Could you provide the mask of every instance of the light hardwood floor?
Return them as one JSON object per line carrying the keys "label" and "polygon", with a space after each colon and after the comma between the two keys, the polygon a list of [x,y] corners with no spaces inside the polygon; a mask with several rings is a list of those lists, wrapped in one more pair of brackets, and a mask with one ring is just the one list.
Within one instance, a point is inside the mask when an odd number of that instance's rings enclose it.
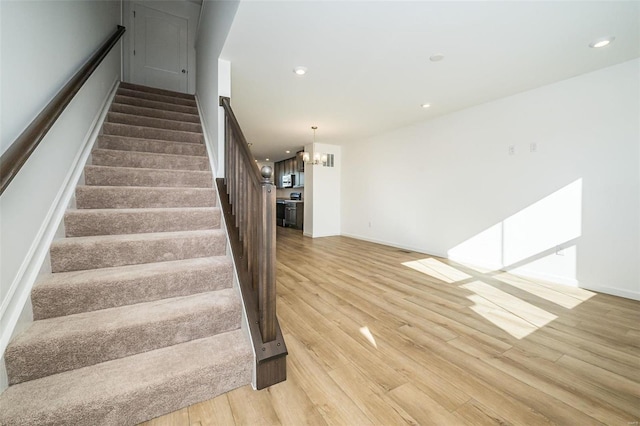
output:
{"label": "light hardwood floor", "polygon": [[289,352],[287,381],[262,391],[254,391],[248,386],[153,420],[144,425],[296,425],[311,424],[368,425],[420,424],[425,425],[492,424],[637,425],[640,418],[640,302],[569,287],[520,278],[501,272],[482,271],[431,256],[342,237],[311,239],[289,229],[278,228],[277,252],[278,314]]}

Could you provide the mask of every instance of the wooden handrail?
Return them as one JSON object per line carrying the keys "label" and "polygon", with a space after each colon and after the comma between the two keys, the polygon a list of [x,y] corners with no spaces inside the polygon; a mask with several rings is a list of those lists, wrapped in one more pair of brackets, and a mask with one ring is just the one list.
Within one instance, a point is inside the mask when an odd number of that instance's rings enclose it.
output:
{"label": "wooden handrail", "polygon": [[71,79],[54,97],[0,157],[0,194],[2,194],[27,160],[83,85],[97,68],[126,31],[125,27],[118,25],[116,31],[100,46],[86,63],[76,73]]}
{"label": "wooden handrail", "polygon": [[220,105],[225,111],[225,178],[216,179],[230,242],[249,325],[249,329],[256,355],[256,387],[261,389],[286,379],[286,348],[278,322],[276,312],[276,248],[275,244],[276,230],[276,188],[272,181],[272,167],[264,167],[259,170],[227,97],[220,97]]}

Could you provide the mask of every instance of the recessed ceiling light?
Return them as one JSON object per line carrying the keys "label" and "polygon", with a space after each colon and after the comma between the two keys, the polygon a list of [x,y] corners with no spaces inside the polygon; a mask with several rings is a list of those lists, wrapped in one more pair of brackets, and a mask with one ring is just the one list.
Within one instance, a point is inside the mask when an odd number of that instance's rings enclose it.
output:
{"label": "recessed ceiling light", "polygon": [[285,153],[289,154],[290,152],[290,150],[286,150]]}
{"label": "recessed ceiling light", "polygon": [[604,47],[608,45],[615,40],[615,36],[608,36],[606,37],[602,37],[595,40],[588,45],[592,48],[599,48]]}
{"label": "recessed ceiling light", "polygon": [[298,66],[294,68],[293,72],[298,75],[302,75],[306,74],[307,70],[307,68],[306,67]]}
{"label": "recessed ceiling light", "polygon": [[423,103],[425,104],[421,104],[421,107],[427,109],[425,108],[429,108],[431,105],[427,103]]}
{"label": "recessed ceiling light", "polygon": [[436,54],[431,55],[429,59],[433,62],[438,62],[444,59],[444,54],[440,53],[436,53]]}

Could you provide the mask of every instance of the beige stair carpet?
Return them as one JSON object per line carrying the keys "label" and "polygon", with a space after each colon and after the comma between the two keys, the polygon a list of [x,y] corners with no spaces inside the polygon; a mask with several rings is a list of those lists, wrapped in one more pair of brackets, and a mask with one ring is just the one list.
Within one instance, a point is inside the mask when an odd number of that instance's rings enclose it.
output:
{"label": "beige stair carpet", "polygon": [[221,219],[195,101],[192,95],[121,83],[84,173],[84,184],[76,187],[76,208],[67,211],[64,218],[66,237],[53,241],[50,250],[52,272],[35,284],[31,296],[35,322],[12,339],[4,355],[10,386],[0,397],[0,425],[123,425],[139,423],[250,383],[253,357],[248,338],[241,329],[242,306],[236,289],[232,288],[232,264],[226,256],[226,234],[220,226]]}

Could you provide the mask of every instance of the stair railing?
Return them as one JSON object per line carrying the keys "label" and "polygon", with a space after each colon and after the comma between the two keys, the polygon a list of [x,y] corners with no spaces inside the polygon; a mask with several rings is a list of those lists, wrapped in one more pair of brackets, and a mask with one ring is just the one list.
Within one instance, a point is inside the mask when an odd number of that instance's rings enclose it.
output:
{"label": "stair railing", "polygon": [[126,30],[123,26],[118,25],[116,30],[94,53],[91,57],[76,73],[66,85],[62,88],[0,157],[0,194],[2,194],[27,160],[51,128],[67,106],[120,39]]}
{"label": "stair railing", "polygon": [[232,110],[229,97],[220,97],[220,105],[225,111],[225,177],[216,180],[239,281],[256,356],[256,387],[261,389],[286,379],[286,349],[276,314],[276,188],[272,181],[272,168],[266,166],[259,170],[238,122]]}

